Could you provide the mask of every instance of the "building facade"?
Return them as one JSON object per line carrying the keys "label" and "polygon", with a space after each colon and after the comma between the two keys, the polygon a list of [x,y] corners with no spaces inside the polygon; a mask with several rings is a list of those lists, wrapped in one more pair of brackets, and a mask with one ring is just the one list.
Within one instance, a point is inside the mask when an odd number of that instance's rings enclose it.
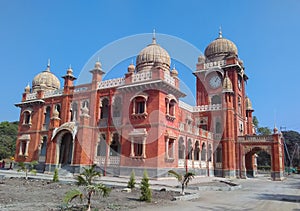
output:
{"label": "building facade", "polygon": [[21,102],[14,105],[21,108],[15,161],[22,162],[39,161],[39,169],[44,172],[52,172],[56,168],[73,173],[80,172],[82,167],[96,164],[104,174],[121,175],[129,175],[133,169],[138,176],[146,169],[151,177],[161,177],[166,176],[168,170],[173,169],[180,171],[194,171],[196,175],[244,178],[255,171],[255,153],[260,150],[265,150],[271,155],[272,165],[271,177],[275,180],[280,180],[283,176],[283,143],[280,135],[274,128],[274,134],[270,136],[257,136],[252,122],[253,109],[249,98],[245,95],[245,89],[248,78],[245,72],[243,62],[239,59],[236,45],[231,41],[222,37],[221,31],[218,37],[206,47],[204,55],[199,56],[194,73],[196,80],[196,105],[190,105],[180,100],[186,95],[180,90],[178,72],[175,68],[171,69],[171,58],[167,51],[156,43],[156,38],[136,56],[136,66],[130,64],[125,72],[124,77],[106,80],[102,80],[105,73],[100,62],[96,62],[94,68],[90,72],[92,76],[92,82],[74,86],[75,77],[71,68],[68,69],[66,75],[62,77],[64,82],[62,90],[59,79],[50,71],[50,65],[33,79],[31,88],[28,84],[23,94]]}

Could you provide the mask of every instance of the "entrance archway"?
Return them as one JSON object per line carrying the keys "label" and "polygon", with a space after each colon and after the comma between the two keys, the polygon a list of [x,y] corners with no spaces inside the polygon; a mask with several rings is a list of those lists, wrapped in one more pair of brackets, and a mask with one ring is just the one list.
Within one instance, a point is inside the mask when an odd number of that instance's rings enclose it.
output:
{"label": "entrance archway", "polygon": [[[250,151],[245,154],[245,163],[246,173],[247,177],[256,177],[258,173],[259,169],[259,167],[262,167],[270,173],[271,167],[272,166],[271,159],[272,161],[270,151],[271,151],[271,147],[270,146],[268,147],[255,147]],[[267,155],[263,158],[258,155]],[[257,162],[260,160],[261,160],[261,162]]]}
{"label": "entrance archway", "polygon": [[73,138],[71,133],[69,132],[67,132],[62,135],[60,140],[58,140],[58,160],[58,164],[59,164],[63,165],[61,166],[68,165],[72,164],[73,154]]}

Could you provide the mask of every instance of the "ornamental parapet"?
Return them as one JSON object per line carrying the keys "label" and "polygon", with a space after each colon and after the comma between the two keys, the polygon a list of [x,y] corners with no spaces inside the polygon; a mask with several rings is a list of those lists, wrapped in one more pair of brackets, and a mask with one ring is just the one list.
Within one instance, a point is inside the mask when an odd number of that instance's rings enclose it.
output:
{"label": "ornamental parapet", "polygon": [[104,89],[108,88],[117,87],[123,85],[125,83],[125,79],[123,78],[114,78],[116,79],[111,79],[99,82],[98,83],[97,88],[100,89]]}
{"label": "ornamental parapet", "polygon": [[255,135],[251,136],[239,136],[238,138],[238,142],[273,142],[273,140],[274,140],[272,135],[261,136],[259,135]]}
{"label": "ornamental parapet", "polygon": [[151,80],[152,78],[152,73],[149,69],[149,71],[145,71],[132,75],[132,83],[134,83],[144,81]]}

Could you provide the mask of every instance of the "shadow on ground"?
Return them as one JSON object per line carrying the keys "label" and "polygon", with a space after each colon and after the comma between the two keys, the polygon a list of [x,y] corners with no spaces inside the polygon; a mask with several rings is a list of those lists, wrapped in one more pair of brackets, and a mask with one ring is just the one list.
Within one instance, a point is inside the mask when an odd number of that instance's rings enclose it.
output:
{"label": "shadow on ground", "polygon": [[278,201],[293,202],[300,203],[300,196],[298,195],[294,195],[278,194],[259,194],[258,197],[259,199],[266,200],[274,200]]}

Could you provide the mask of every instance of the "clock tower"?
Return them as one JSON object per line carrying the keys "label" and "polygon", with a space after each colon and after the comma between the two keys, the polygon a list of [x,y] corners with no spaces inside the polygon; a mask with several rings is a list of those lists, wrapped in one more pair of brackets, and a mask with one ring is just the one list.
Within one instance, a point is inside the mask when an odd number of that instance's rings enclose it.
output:
{"label": "clock tower", "polygon": [[252,114],[253,110],[250,100],[245,94],[245,83],[248,78],[244,70],[243,62],[238,57],[238,50],[235,44],[230,40],[223,38],[221,30],[219,36],[206,47],[204,55],[199,55],[195,73],[196,79],[196,97],[197,107],[203,108],[198,114],[199,123],[200,127],[214,133],[214,148],[216,152],[221,151],[221,156],[215,156],[218,160],[214,163],[219,163],[220,169],[215,168],[215,176],[232,177],[240,175],[240,162],[237,142],[238,136],[251,135],[253,134]]}

